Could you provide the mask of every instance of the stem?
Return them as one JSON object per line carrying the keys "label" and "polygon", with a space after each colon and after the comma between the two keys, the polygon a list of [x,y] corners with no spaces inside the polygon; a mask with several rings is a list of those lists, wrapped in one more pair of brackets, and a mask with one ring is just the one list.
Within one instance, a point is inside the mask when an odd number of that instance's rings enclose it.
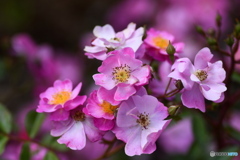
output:
{"label": "stem", "polygon": [[172,80],[172,78],[170,78],[170,79],[164,93],[166,95],[169,87]]}
{"label": "stem", "polygon": [[0,135],[7,137],[11,140],[17,141],[25,143],[26,142],[34,143],[41,147],[45,148],[46,149],[55,153],[57,152],[56,150],[46,145],[41,143],[36,140],[28,138],[23,138],[16,136],[0,132]]}
{"label": "stem", "polygon": [[109,153],[111,150],[113,146],[117,140],[115,136],[114,139],[112,141],[108,141],[108,147],[104,153],[98,158],[95,160],[101,160],[108,157],[112,155],[113,154],[109,154]]}

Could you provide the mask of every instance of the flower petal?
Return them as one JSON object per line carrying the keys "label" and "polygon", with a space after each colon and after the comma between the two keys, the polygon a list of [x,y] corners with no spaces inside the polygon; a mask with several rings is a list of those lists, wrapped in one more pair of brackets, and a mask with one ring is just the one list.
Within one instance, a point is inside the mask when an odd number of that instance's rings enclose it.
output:
{"label": "flower petal", "polygon": [[86,144],[86,137],[83,126],[82,122],[76,121],[71,128],[60,137],[57,141],[61,144],[66,144],[66,146],[73,150],[80,150],[84,148]]}

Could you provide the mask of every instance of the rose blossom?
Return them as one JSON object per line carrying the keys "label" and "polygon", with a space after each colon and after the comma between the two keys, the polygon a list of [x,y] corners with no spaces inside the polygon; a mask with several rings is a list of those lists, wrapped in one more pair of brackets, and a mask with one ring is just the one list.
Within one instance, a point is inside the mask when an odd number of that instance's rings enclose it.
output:
{"label": "rose blossom", "polygon": [[136,30],[135,31],[136,25],[137,24],[131,23],[130,23],[126,29],[120,32],[116,33],[111,25],[107,24],[102,27],[100,26],[96,26],[93,31],[93,32],[96,37],[97,38],[91,42],[92,46],[86,46],[84,49],[87,53],[84,54],[88,56],[88,58],[95,58],[100,60],[104,60],[106,59],[108,55],[107,53],[111,51],[116,50],[122,49],[126,47],[130,47],[135,51],[137,50],[142,43],[142,37],[144,32],[143,27],[141,27]]}
{"label": "rose blossom", "polygon": [[205,112],[205,108],[204,97],[209,100],[216,102],[221,102],[224,98],[223,92],[227,89],[223,82],[226,76],[226,73],[222,66],[222,61],[218,61],[214,63],[209,62],[213,56],[208,48],[203,48],[196,54],[194,62],[194,66],[188,58],[181,58],[176,61],[175,62],[172,67],[172,72],[168,76],[176,80],[181,80],[183,85],[184,89],[181,97],[183,105],[189,108],[197,108],[204,112]]}
{"label": "rose blossom", "polygon": [[93,75],[93,79],[95,80],[96,85],[99,85],[103,87],[108,90],[114,90],[113,92],[114,100],[119,101],[128,99],[129,97],[135,93],[136,93],[136,88],[134,87],[141,86],[147,84],[150,77],[150,67],[147,65],[143,65],[142,61],[135,59],[134,51],[130,48],[123,48],[125,49],[113,51],[109,57],[105,60],[104,60],[102,64],[97,70],[101,73]]}
{"label": "rose blossom", "polygon": [[169,120],[164,120],[168,115],[167,108],[154,97],[149,95],[142,95],[144,96],[135,95],[130,98],[122,103],[119,108],[117,116],[116,125],[117,125],[113,131],[116,135],[117,138],[126,142],[125,153],[130,156],[139,155],[144,153],[149,154],[155,151],[156,147],[155,143],[163,129],[168,124]]}
{"label": "rose blossom", "polygon": [[54,120],[64,120],[68,119],[69,115],[69,111],[75,108],[79,105],[82,105],[85,101],[87,97],[85,96],[78,96],[78,92],[79,93],[81,89],[82,83],[79,83],[76,88],[72,90],[72,82],[67,79],[63,81],[57,79],[54,83],[54,86],[49,88],[44,92],[40,94],[40,101],[37,110],[37,112],[41,113],[42,112],[46,112],[51,113],[51,119]]}

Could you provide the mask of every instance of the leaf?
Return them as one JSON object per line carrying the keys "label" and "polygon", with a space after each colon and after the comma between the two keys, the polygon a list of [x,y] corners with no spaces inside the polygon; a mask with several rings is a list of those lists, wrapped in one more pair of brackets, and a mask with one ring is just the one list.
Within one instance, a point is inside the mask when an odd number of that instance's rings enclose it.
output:
{"label": "leaf", "polygon": [[24,145],[23,143],[22,149],[20,155],[20,160],[30,160],[31,157],[29,145],[30,144],[26,143]]}
{"label": "leaf", "polygon": [[207,127],[207,125],[205,121],[201,115],[199,113],[195,112],[192,116],[193,121],[192,122],[192,127],[195,139],[195,141],[191,149],[191,159],[207,159],[209,156],[208,146],[210,142],[210,138],[211,138],[209,133],[208,132],[206,125]]}
{"label": "leaf", "polygon": [[44,158],[44,160],[59,160],[59,158],[52,152],[48,152]]}
{"label": "leaf", "polygon": [[27,115],[25,121],[25,123],[26,129],[30,138],[34,138],[36,135],[45,117],[45,115],[43,114],[38,113],[34,111],[30,111]]}
{"label": "leaf", "polygon": [[8,137],[1,135],[0,136],[0,155],[4,152],[5,146],[8,140]]}
{"label": "leaf", "polygon": [[9,111],[5,108],[3,104],[0,103],[0,131],[4,131],[3,132],[8,134],[9,133],[11,132],[12,126],[12,117]]}

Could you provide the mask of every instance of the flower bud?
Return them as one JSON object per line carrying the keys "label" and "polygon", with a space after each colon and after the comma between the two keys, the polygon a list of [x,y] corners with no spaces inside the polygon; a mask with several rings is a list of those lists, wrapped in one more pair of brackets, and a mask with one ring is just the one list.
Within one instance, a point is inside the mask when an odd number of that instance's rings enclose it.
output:
{"label": "flower bud", "polygon": [[175,83],[176,88],[180,91],[181,90],[185,87],[183,85],[181,81],[182,80],[177,80]]}
{"label": "flower bud", "polygon": [[238,22],[235,26],[234,33],[237,39],[238,38],[240,37],[240,23]]}
{"label": "flower bud", "polygon": [[222,18],[220,14],[217,14],[216,19],[216,23],[218,27],[220,27],[222,23]]}
{"label": "flower bud", "polygon": [[169,43],[166,49],[167,54],[168,52],[169,57],[172,62],[174,61],[174,55],[176,51],[176,50],[173,45],[172,45],[170,41],[169,42]]}
{"label": "flower bud", "polygon": [[231,47],[234,43],[234,38],[230,36],[231,37],[229,37],[226,39],[225,40],[226,44]]}
{"label": "flower bud", "polygon": [[202,35],[205,36],[205,33],[201,26],[195,26],[197,32]]}
{"label": "flower bud", "polygon": [[215,38],[209,37],[207,38],[207,42],[209,46],[213,46],[217,45],[217,42]]}
{"label": "flower bud", "polygon": [[179,105],[172,105],[168,108],[168,112],[170,116],[172,116],[176,115],[177,112],[180,107]]}

